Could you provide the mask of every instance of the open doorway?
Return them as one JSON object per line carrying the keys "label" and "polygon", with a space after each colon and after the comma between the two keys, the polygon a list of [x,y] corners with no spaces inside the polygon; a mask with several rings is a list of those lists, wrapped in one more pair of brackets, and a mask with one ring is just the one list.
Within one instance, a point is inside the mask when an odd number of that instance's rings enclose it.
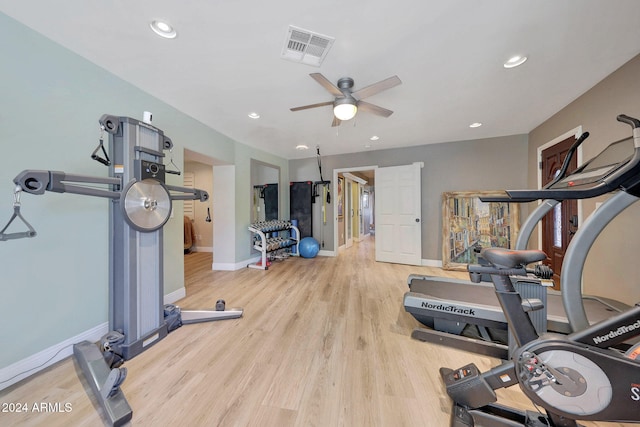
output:
{"label": "open doorway", "polygon": [[193,202],[193,206],[185,200],[184,211],[184,220],[185,224],[184,237],[184,243],[185,255],[190,253],[207,254],[207,262],[212,268],[215,258],[214,247],[222,226],[221,222],[225,218],[215,218],[213,202],[218,185],[214,179],[215,173],[215,168],[228,165],[219,160],[185,148],[184,153],[184,169],[183,174],[184,186],[202,189],[209,193],[209,199],[205,202]]}
{"label": "open doorway", "polygon": [[345,249],[365,238],[373,237],[375,230],[374,216],[375,202],[374,186],[375,166],[359,167],[338,169],[334,170],[334,193],[337,197],[335,206],[334,225],[334,239],[337,255],[340,249]]}
{"label": "open doorway", "polygon": [[[206,202],[194,201],[195,200],[184,201],[184,250],[185,254],[193,252],[213,252],[213,225],[211,213],[211,197]],[[213,192],[213,171],[211,165],[192,160],[185,160],[184,164],[183,185],[188,188],[197,188],[206,191],[211,196]]]}

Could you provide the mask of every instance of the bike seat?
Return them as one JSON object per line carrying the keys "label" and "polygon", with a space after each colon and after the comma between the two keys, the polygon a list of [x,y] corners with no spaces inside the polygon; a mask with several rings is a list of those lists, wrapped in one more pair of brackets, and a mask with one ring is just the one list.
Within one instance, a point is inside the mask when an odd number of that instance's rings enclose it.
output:
{"label": "bike seat", "polygon": [[537,250],[510,250],[503,248],[484,248],[481,252],[481,256],[486,260],[492,264],[499,267],[512,268],[544,260],[547,256],[543,251]]}

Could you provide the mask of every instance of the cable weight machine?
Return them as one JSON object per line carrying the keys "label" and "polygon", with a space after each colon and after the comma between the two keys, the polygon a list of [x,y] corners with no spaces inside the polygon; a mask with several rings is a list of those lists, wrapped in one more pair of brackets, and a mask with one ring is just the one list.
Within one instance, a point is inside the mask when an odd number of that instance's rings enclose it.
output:
{"label": "cable weight machine", "polygon": [[[110,199],[109,210],[109,330],[98,346],[86,341],[74,345],[74,356],[86,381],[91,387],[94,397],[104,411],[105,421],[114,426],[122,425],[132,419],[132,411],[120,387],[126,376],[126,368],[120,367],[124,361],[133,358],[164,338],[170,331],[184,324],[242,317],[242,308],[226,309],[224,300],[217,300],[214,310],[202,310],[188,311],[172,305],[164,306],[163,259],[163,227],[170,218],[173,200],[194,200],[207,201],[209,196],[206,191],[165,184],[165,174],[179,172],[165,169],[163,151],[172,149],[173,143],[162,131],[149,123],[126,117],[103,115],[99,120],[102,133],[108,132],[110,141],[108,153],[104,148],[102,139],[91,157],[109,167],[109,177],[97,177],[68,174],[60,171],[26,170],[15,177],[14,213],[9,222],[0,232],[0,241],[35,236],[36,232],[20,213],[20,191],[38,195],[46,192],[69,193]],[[6,230],[16,218],[21,219],[30,231],[6,234]],[[102,184],[107,188],[96,188]]]}

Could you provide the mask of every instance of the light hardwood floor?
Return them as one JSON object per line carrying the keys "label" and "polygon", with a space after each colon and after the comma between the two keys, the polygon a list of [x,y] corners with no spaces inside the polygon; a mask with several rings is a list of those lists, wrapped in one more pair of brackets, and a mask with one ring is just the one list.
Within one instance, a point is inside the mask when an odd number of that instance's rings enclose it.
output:
{"label": "light hardwood floor", "polygon": [[[122,387],[134,412],[133,426],[322,426],[449,426],[450,403],[437,372],[440,366],[458,367],[473,361],[483,370],[497,364],[498,360],[412,340],[409,333],[418,323],[403,309],[402,300],[408,274],[459,274],[426,267],[416,267],[374,262],[372,237],[341,253],[339,257],[293,258],[273,264],[268,271],[245,269],[233,272],[212,272],[210,254],[196,253],[185,256],[187,296],[178,304],[185,309],[213,307],[217,299],[225,298],[228,307],[240,306],[245,308],[244,318],[184,326],[144,353],[127,362],[128,376]],[[100,426],[102,421],[80,383],[71,359],[66,359],[0,393],[0,402],[36,404],[41,402],[68,403],[73,410],[63,413],[0,413],[0,426]],[[498,392],[501,403],[534,409],[516,387]],[[583,423],[589,426],[623,426],[618,423]]]}

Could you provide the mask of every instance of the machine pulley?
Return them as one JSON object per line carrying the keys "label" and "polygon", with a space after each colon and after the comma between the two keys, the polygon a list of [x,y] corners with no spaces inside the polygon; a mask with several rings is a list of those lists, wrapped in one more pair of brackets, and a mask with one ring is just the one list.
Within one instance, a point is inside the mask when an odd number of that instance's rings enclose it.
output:
{"label": "machine pulley", "polygon": [[159,229],[167,222],[170,217],[171,211],[171,197],[169,192],[165,186],[160,182],[154,179],[145,179],[140,181],[131,181],[123,191],[121,197],[121,205],[125,219],[130,226],[139,231],[146,232],[150,232]]}

